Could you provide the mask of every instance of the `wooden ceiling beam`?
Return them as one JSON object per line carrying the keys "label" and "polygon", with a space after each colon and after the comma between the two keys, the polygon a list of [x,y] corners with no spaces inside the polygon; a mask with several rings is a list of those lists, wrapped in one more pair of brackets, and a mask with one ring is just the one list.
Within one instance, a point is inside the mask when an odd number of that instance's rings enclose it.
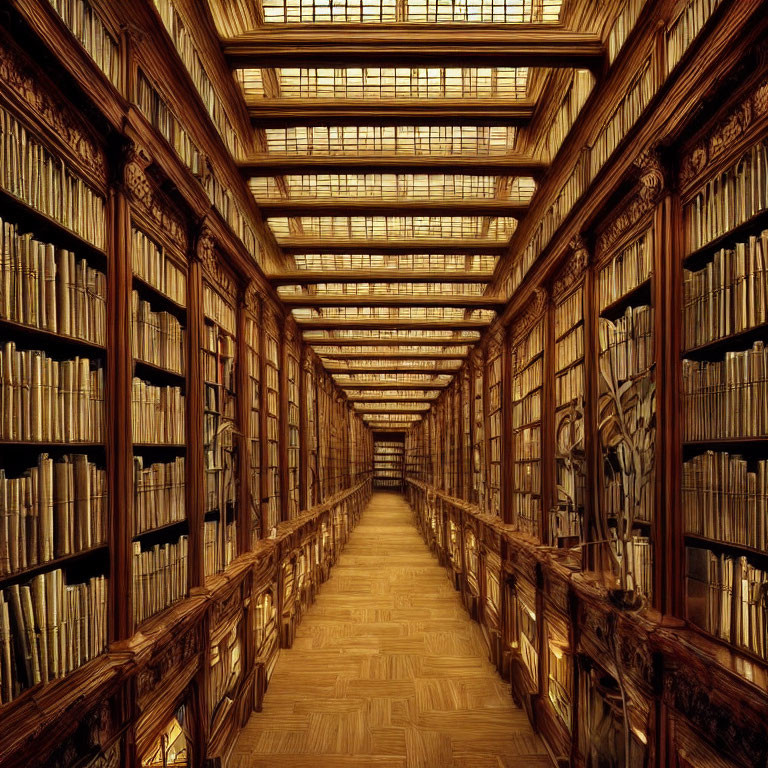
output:
{"label": "wooden ceiling beam", "polygon": [[598,69],[605,61],[606,49],[599,35],[569,30],[557,25],[447,24],[385,23],[381,24],[339,24],[283,25],[278,29],[261,29],[221,41],[224,53],[234,68],[251,67],[271,68],[280,67],[408,66],[442,65],[470,67],[475,66],[512,66],[581,68]]}
{"label": "wooden ceiling beam", "polygon": [[365,336],[357,337],[349,336],[344,338],[327,339],[303,338],[304,343],[313,346],[336,346],[340,347],[351,346],[381,346],[385,347],[406,346],[421,346],[425,345],[447,347],[466,345],[472,346],[478,343],[481,339],[446,339],[441,337],[418,339],[409,338],[397,339],[388,337],[382,339]]}
{"label": "wooden ceiling beam", "polygon": [[[429,383],[421,382],[369,382],[342,382],[336,381],[337,386],[345,390],[380,390],[384,391],[397,390],[417,390],[426,391],[438,389],[442,389],[448,386],[448,383],[438,382]],[[350,396],[347,396],[348,401]]]}
{"label": "wooden ceiling beam", "polygon": [[362,283],[443,283],[472,284],[489,282],[493,277],[493,272],[449,271],[413,271],[393,269],[383,270],[300,270],[270,275],[268,279],[274,286],[349,283],[357,284]]}
{"label": "wooden ceiling beam", "polygon": [[448,99],[435,98],[425,99],[357,99],[287,98],[269,99],[246,96],[246,106],[253,125],[258,128],[279,128],[303,126],[407,125],[418,126],[424,125],[481,126],[491,125],[524,126],[530,122],[535,112],[535,104],[527,100],[458,98]]}
{"label": "wooden ceiling beam", "polygon": [[472,295],[426,295],[422,296],[409,294],[387,296],[348,294],[289,294],[280,296],[284,305],[291,308],[323,307],[360,307],[383,308],[434,307],[474,309],[488,309],[501,312],[506,304],[498,298]]}
{"label": "wooden ceiling beam", "polygon": [[437,401],[435,398],[414,399],[413,397],[395,396],[386,397],[373,395],[360,395],[358,396],[348,396],[347,400],[351,403],[396,403],[431,404]]}
{"label": "wooden ceiling beam", "polygon": [[242,173],[249,177],[325,173],[421,173],[524,176],[538,177],[547,169],[546,163],[529,155],[516,153],[494,156],[447,154],[412,155],[408,154],[382,154],[346,156],[293,154],[289,156],[281,155],[254,155],[239,164]]}
{"label": "wooden ceiling beam", "polygon": [[413,352],[344,352],[325,353],[316,351],[316,354],[323,360],[399,360],[403,359],[416,360],[452,360],[460,363],[467,356],[462,354],[431,352],[433,353]]}
{"label": "wooden ceiling beam", "polygon": [[328,373],[339,374],[367,374],[371,373],[396,374],[454,374],[459,371],[460,365],[453,368],[446,369],[440,368],[436,365],[428,367],[423,367],[417,368],[405,366],[401,367],[383,365],[374,367],[357,367],[340,364],[333,366],[324,366]]}
{"label": "wooden ceiling beam", "polygon": [[275,200],[256,201],[263,217],[328,216],[391,216],[412,215],[435,216],[500,216],[520,218],[528,211],[528,204],[500,199],[461,198],[449,199],[434,198],[421,200],[349,199]]}
{"label": "wooden ceiling beam", "polygon": [[427,414],[429,409],[404,408],[388,409],[376,409],[368,407],[355,407],[353,412],[360,414],[381,415],[398,414],[421,415]]}
{"label": "wooden ceiling beam", "polygon": [[278,244],[286,255],[309,254],[453,254],[502,256],[507,250],[507,243],[485,239],[453,238],[421,239],[393,239],[375,240],[360,238],[346,239],[336,238],[285,237],[279,239]]}
{"label": "wooden ceiling beam", "polygon": [[491,324],[492,320],[458,320],[398,318],[394,319],[384,318],[317,318],[307,319],[295,317],[296,323],[301,330],[444,330],[475,330],[482,331]]}

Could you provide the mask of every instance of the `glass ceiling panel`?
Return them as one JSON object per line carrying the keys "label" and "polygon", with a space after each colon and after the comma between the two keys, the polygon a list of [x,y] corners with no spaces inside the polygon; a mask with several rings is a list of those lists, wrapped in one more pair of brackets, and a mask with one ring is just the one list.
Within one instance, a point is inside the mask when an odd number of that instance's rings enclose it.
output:
{"label": "glass ceiling panel", "polygon": [[496,199],[519,203],[529,203],[535,189],[535,183],[532,177],[510,177],[443,174],[394,174],[301,174],[276,177],[254,177],[249,180],[250,189],[258,202],[273,200],[340,198],[367,198],[401,200],[444,199]]}
{"label": "glass ceiling panel", "polygon": [[[346,68],[278,68],[266,71],[252,68],[235,70],[235,76],[245,95],[260,98],[313,99],[418,99],[433,98],[464,99],[487,98],[522,99],[528,94],[528,67],[498,67],[476,68],[444,67],[409,67],[393,68],[371,67],[350,67]],[[273,77],[266,72],[275,72]]]}
{"label": "glass ceiling panel", "polygon": [[480,332],[465,330],[460,331],[442,330],[411,330],[407,329],[399,330],[382,329],[370,330],[341,330],[312,330],[304,331],[303,338],[310,341],[325,340],[330,343],[335,339],[353,338],[358,339],[395,339],[404,341],[417,340],[423,340],[427,342],[440,339],[453,340],[465,339],[476,342],[480,337]]}
{"label": "glass ceiling panel", "polygon": [[403,346],[361,346],[357,347],[352,346],[317,345],[313,347],[316,354],[320,356],[333,354],[350,355],[361,354],[374,356],[379,355],[407,355],[411,353],[423,354],[454,355],[458,358],[463,358],[470,351],[467,345],[446,347],[425,345]]}
{"label": "glass ceiling panel", "polygon": [[269,154],[294,154],[324,156],[350,156],[380,154],[413,155],[450,154],[492,156],[508,154],[514,150],[518,131],[512,126],[414,126],[410,125],[378,126],[353,125],[349,126],[326,126],[318,125],[260,129],[255,133],[261,149]]}
{"label": "glass ceiling panel", "polygon": [[491,320],[497,315],[493,310],[479,309],[470,311],[460,308],[436,307],[324,307],[320,310],[312,308],[296,308],[291,311],[296,319],[304,320],[313,319],[330,319],[339,318],[361,320],[370,319],[459,320],[466,319],[468,314],[470,320]]}
{"label": "glass ceiling panel", "polygon": [[508,217],[453,216],[302,216],[298,217],[272,217],[266,220],[279,244],[283,239],[294,237],[355,239],[414,239],[459,238],[486,239],[499,242],[508,240],[517,226],[517,219]]}
{"label": "glass ceiling panel", "polygon": [[491,272],[495,267],[498,257],[489,255],[471,256],[455,254],[306,254],[298,254],[293,257],[297,269],[317,271],[326,270],[383,270],[383,269],[439,272],[443,271],[482,272]]}
{"label": "glass ceiling panel", "polygon": [[349,398],[371,397],[376,398],[400,398],[404,401],[417,401],[428,402],[437,398],[442,390],[437,389],[433,390],[405,390],[399,389],[393,390],[384,388],[381,390],[361,390],[352,388],[348,388],[344,390]]}
{"label": "glass ceiling panel", "polygon": [[[260,0],[264,23],[376,23],[402,21],[415,22],[432,22],[436,21],[478,23],[486,22],[507,23],[550,23],[559,21],[561,0],[452,0],[406,0],[399,10],[397,0]],[[248,15],[241,11],[245,24],[253,24],[254,6],[258,8],[258,0],[239,0],[238,5],[249,11]],[[217,21],[221,29],[223,22]]]}
{"label": "glass ceiling panel", "polygon": [[335,381],[343,386],[342,382],[345,382],[349,386],[354,387],[355,383],[380,383],[384,389],[388,383],[413,383],[440,384],[447,383],[452,379],[452,375],[438,374],[422,374],[414,373],[392,374],[373,374],[357,373],[349,375],[342,375],[334,373],[332,375]]}
{"label": "glass ceiling panel", "polygon": [[306,292],[303,286],[278,286],[278,292],[281,296],[300,295],[313,295],[317,296],[340,295],[361,296],[365,297],[376,296],[456,296],[482,296],[487,287],[486,283],[465,284],[449,283],[383,283],[350,283],[328,284],[313,284]]}

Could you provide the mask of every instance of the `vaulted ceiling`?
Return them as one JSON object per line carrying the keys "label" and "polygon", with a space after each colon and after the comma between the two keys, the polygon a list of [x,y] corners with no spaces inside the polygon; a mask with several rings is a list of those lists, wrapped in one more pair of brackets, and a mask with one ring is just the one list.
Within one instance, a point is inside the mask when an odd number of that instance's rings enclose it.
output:
{"label": "vaulted ceiling", "polygon": [[419,420],[450,380],[502,306],[490,284],[516,228],[582,102],[574,102],[569,85],[578,77],[592,82],[604,67],[605,51],[599,32],[615,4],[562,0],[208,0],[223,49],[242,94],[254,130],[256,155],[242,159],[241,169],[284,258],[282,271],[269,275],[311,346],[372,428],[406,427]]}

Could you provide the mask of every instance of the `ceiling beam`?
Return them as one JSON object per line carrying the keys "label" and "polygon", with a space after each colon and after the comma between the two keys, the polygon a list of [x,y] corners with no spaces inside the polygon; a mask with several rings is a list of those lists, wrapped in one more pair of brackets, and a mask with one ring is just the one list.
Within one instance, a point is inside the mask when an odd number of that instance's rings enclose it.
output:
{"label": "ceiling beam", "polygon": [[445,216],[457,215],[522,217],[528,209],[528,204],[524,203],[495,198],[447,199],[399,200],[395,199],[387,200],[379,198],[347,199],[335,199],[256,200],[263,217],[328,216],[381,216],[404,215]]}
{"label": "ceiling beam", "polygon": [[507,251],[509,243],[484,239],[457,238],[417,239],[394,239],[374,240],[362,238],[345,239],[337,238],[287,237],[278,239],[278,244],[286,255],[310,254],[453,254],[502,256]]}
{"label": "ceiling beam", "polygon": [[369,414],[376,415],[396,413],[399,414],[415,414],[422,415],[428,412],[429,409],[405,408],[388,409],[378,409],[362,406],[364,407],[356,407],[353,409],[355,413],[362,414]]}
{"label": "ceiling beam", "polygon": [[360,330],[364,329],[389,330],[475,330],[482,331],[490,325],[493,320],[467,320],[461,319],[451,320],[439,319],[383,318],[317,318],[307,319],[295,317],[296,322],[301,330]]}
{"label": "ceiling beam", "polygon": [[250,96],[245,99],[252,124],[259,128],[277,128],[303,126],[408,125],[465,125],[478,126],[493,125],[522,126],[530,123],[535,111],[535,103],[526,100],[461,98],[399,99],[360,99],[288,98],[268,99]]}
{"label": "ceiling beam", "polygon": [[386,397],[373,395],[361,396],[354,397],[348,396],[347,400],[351,403],[394,403],[431,404],[437,401],[435,398],[414,399],[413,397],[395,396]]}
{"label": "ceiling beam", "polygon": [[453,360],[460,363],[466,356],[462,354],[443,353],[399,352],[362,352],[343,352],[327,353],[315,351],[322,360],[385,360],[389,359],[398,360],[402,359],[419,360]]}
{"label": "ceiling beam", "polygon": [[336,374],[367,374],[371,373],[394,374],[430,374],[434,375],[445,374],[456,374],[460,369],[460,365],[454,368],[439,368],[437,365],[417,368],[404,366],[382,365],[373,367],[356,367],[342,364],[334,366],[325,366],[326,372]]}
{"label": "ceiling beam", "polygon": [[289,156],[281,155],[263,155],[253,156],[239,164],[242,173],[247,177],[326,173],[418,173],[529,176],[538,177],[547,169],[546,163],[529,155],[515,154],[493,156],[447,154],[412,155],[408,154],[379,154],[346,156],[293,154]]}
{"label": "ceiling beam", "polygon": [[387,296],[371,294],[326,294],[322,295],[310,294],[287,294],[280,297],[284,305],[291,308],[356,307],[390,308],[428,307],[502,310],[506,303],[497,298],[484,296],[460,295],[426,295],[422,296],[408,294]]}
{"label": "ceiling beam", "polygon": [[[448,383],[436,382],[430,383],[418,382],[342,382],[336,381],[336,384],[343,389],[360,390],[379,390],[383,391],[396,390],[418,390],[425,391],[437,389],[442,389],[448,386]],[[350,400],[349,395],[346,399]],[[353,402],[356,399],[352,398]]]}
{"label": "ceiling beam", "polygon": [[413,271],[394,269],[379,270],[298,270],[270,275],[268,278],[273,285],[301,285],[335,283],[373,283],[377,282],[388,283],[455,283],[472,284],[488,282],[493,278],[493,272],[449,271]]}
{"label": "ceiling beam", "polygon": [[302,25],[281,25],[280,29],[259,29],[222,41],[224,53],[233,67],[337,67],[366,65],[379,66],[460,65],[464,67],[480,66],[598,68],[605,59],[605,47],[597,34],[570,31],[557,25],[529,25],[384,23],[380,24],[315,24],[309,29]]}
{"label": "ceiling beam", "polygon": [[422,346],[426,345],[446,347],[470,345],[470,347],[478,343],[480,339],[459,339],[432,338],[417,339],[407,338],[377,338],[365,336],[356,337],[348,336],[349,337],[327,339],[303,338],[304,343],[313,346],[336,346],[340,347],[353,346],[381,346],[385,347],[414,346]]}

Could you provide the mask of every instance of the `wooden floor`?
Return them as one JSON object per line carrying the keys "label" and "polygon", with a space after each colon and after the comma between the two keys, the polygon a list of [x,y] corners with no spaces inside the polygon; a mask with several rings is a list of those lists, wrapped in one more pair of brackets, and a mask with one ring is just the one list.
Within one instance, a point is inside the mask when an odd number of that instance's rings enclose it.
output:
{"label": "wooden floor", "polygon": [[318,597],[301,623],[293,649],[281,652],[261,713],[255,713],[243,731],[230,761],[230,768],[320,768],[328,765],[337,768],[535,768],[551,766],[524,713],[514,706],[507,687],[488,660],[479,625],[470,620],[448,578],[415,529],[408,504],[397,494],[376,493]]}

